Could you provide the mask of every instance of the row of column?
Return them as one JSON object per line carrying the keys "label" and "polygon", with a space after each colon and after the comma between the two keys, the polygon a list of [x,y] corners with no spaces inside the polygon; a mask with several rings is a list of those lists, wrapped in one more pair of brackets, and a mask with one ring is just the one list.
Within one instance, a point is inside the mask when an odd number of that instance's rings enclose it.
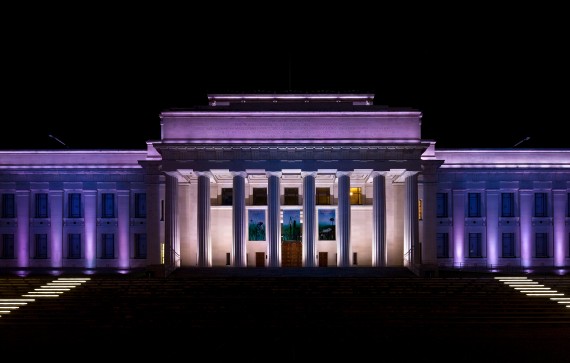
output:
{"label": "row of column", "polygon": [[[233,200],[232,219],[233,239],[231,260],[233,267],[247,267],[247,228],[245,194],[245,179],[248,175],[243,172],[235,172],[233,178]],[[387,264],[386,245],[386,195],[385,172],[373,172],[373,215],[372,262],[373,266],[381,267]],[[350,200],[350,172],[337,172],[338,184],[337,249],[337,266],[342,267],[350,266],[351,207]],[[303,244],[302,248],[303,266],[308,267],[317,266],[316,235],[316,222],[315,173],[306,173],[303,178]],[[208,267],[212,266],[210,227],[210,179],[206,173],[199,173],[198,180],[197,214],[198,258],[198,267]],[[279,267],[281,262],[280,233],[280,173],[268,172],[268,220],[267,227],[268,249],[268,267]],[[167,175],[166,196],[167,221],[165,234],[166,248],[170,253],[164,263],[176,264],[179,239],[175,220],[168,222],[168,219],[176,219],[177,209],[175,205],[177,200],[177,177]],[[406,179],[405,252],[417,244],[418,236],[417,211],[417,173],[410,173]],[[413,261],[417,262],[417,255],[411,254]]]}
{"label": "row of column", "polygon": [[[64,245],[67,241],[64,226],[64,192],[60,190],[50,190],[48,194],[50,223],[47,227],[38,227],[41,229],[46,228],[49,236],[49,250],[50,266],[55,268],[64,267]],[[30,209],[32,192],[28,190],[22,190],[16,192],[16,207],[18,211],[16,233],[18,267],[29,267],[29,260],[31,255],[30,244],[32,234],[40,230],[30,224],[34,214]],[[86,268],[95,268],[97,256],[97,190],[83,190],[84,201],[83,216],[83,256]],[[119,268],[128,268],[130,259],[129,248],[130,219],[129,214],[129,190],[120,190],[116,192],[117,198],[117,222],[116,239],[117,243],[116,250]],[[170,189],[177,187],[173,184]]]}

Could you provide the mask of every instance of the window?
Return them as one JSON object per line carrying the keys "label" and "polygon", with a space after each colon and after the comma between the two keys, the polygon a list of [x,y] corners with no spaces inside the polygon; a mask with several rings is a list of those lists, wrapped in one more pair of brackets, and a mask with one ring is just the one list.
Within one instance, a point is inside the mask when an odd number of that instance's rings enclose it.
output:
{"label": "window", "polygon": [[253,205],[267,205],[267,188],[253,188]]}
{"label": "window", "polygon": [[114,203],[114,194],[112,193],[103,193],[102,196],[102,218],[114,218],[115,216],[115,211],[114,213],[115,208]]}
{"label": "window", "polygon": [[70,193],[68,196],[68,218],[81,218],[81,194],[79,193]]}
{"label": "window", "polygon": [[47,193],[37,193],[35,196],[35,218],[47,218],[48,216],[48,197]]}
{"label": "window", "polygon": [[353,205],[361,205],[362,203],[362,194],[361,187],[351,187],[350,190],[350,204]]}
{"label": "window", "polygon": [[513,233],[502,233],[502,257],[505,258],[513,258],[516,256],[515,249],[515,234]]}
{"label": "window", "polygon": [[358,265],[357,252],[353,252],[353,263],[351,264],[355,265]]}
{"label": "window", "polygon": [[38,259],[47,259],[48,257],[48,251],[47,234],[36,234],[35,237],[35,258]]}
{"label": "window", "polygon": [[515,216],[515,212],[514,210],[515,206],[514,201],[514,193],[501,193],[501,217],[513,217]]}
{"label": "window", "polygon": [[535,209],[535,213],[534,216],[537,217],[547,217],[548,215],[547,209],[548,205],[547,200],[547,193],[539,192],[541,193],[535,193],[535,201],[534,205]]}
{"label": "window", "polygon": [[317,187],[316,190],[316,204],[319,205],[329,205],[331,204],[330,197],[330,188],[328,187],[321,188]]}
{"label": "window", "polygon": [[146,205],[146,194],[144,193],[135,193],[135,218],[146,218],[147,214]]}
{"label": "window", "polygon": [[106,259],[110,259],[114,258],[114,234],[110,234],[104,233],[106,234],[102,234],[101,254],[101,258]]}
{"label": "window", "polygon": [[469,247],[469,257],[472,258],[477,258],[482,257],[482,234],[480,233],[469,233],[468,239]]}
{"label": "window", "polygon": [[447,233],[438,233],[437,232],[436,237],[437,258],[449,258],[449,234]]}
{"label": "window", "polygon": [[468,193],[468,217],[481,217],[481,194],[479,193]]}
{"label": "window", "polygon": [[222,205],[233,205],[233,189],[231,188],[222,188],[222,196],[221,194],[222,200]]}
{"label": "window", "polygon": [[69,234],[68,235],[68,259],[80,259],[81,257],[81,234],[77,233],[71,233]]}
{"label": "window", "polygon": [[134,257],[137,259],[143,259],[147,258],[147,237],[146,233],[135,233],[134,238],[135,236],[134,243],[135,241]]}
{"label": "window", "polygon": [[448,218],[448,194],[446,193],[437,193],[436,198],[436,217],[439,218]]}
{"label": "window", "polygon": [[2,215],[1,213],[2,218],[15,218],[15,195],[13,194],[3,194],[2,197]]}
{"label": "window", "polygon": [[228,253],[226,253],[226,264],[228,267],[231,263],[231,255],[228,251]]}
{"label": "window", "polygon": [[3,259],[13,259],[14,257],[14,234],[3,234],[2,237],[2,244],[1,248],[2,248],[0,256]]}
{"label": "window", "polygon": [[548,234],[546,233],[536,233],[535,236],[535,253],[537,258],[544,258],[549,257],[548,252]]}
{"label": "window", "polygon": [[284,188],[284,204],[287,205],[298,205],[299,203],[299,195],[298,188]]}

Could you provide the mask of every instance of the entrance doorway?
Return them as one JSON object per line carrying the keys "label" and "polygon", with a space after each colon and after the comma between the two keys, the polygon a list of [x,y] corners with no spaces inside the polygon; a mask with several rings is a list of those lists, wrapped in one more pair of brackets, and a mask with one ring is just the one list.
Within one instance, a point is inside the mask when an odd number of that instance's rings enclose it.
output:
{"label": "entrance doorway", "polygon": [[302,267],[302,241],[284,241],[281,243],[282,253],[282,267]]}
{"label": "entrance doorway", "polygon": [[256,261],[255,266],[258,267],[265,267],[265,252],[256,252]]}
{"label": "entrance doorway", "polygon": [[321,267],[328,267],[328,252],[319,252],[318,255],[318,266]]}

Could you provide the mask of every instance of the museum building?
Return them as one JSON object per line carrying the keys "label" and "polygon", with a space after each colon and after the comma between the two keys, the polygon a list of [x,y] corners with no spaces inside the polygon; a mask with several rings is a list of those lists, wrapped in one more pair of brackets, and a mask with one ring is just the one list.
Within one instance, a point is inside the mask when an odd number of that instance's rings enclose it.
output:
{"label": "museum building", "polygon": [[379,267],[402,266],[414,269],[515,266],[525,268],[570,266],[570,149],[436,149],[436,141],[421,139],[421,111],[375,106],[373,94],[211,94],[207,105],[181,110],[166,110],[160,114],[161,139],[147,142],[147,150],[0,150],[0,268],[66,268],[131,270],[158,267],[170,272],[179,267]]}

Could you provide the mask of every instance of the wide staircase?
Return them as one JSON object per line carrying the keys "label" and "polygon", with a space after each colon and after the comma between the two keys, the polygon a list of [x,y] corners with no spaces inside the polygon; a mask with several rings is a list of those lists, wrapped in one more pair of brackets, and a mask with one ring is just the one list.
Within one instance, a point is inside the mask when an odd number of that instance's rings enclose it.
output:
{"label": "wide staircase", "polygon": [[[404,269],[329,268],[303,269],[209,269],[190,268],[177,270],[166,277],[155,277],[145,274],[43,275],[23,277],[0,275],[0,302],[5,306],[19,298],[29,300],[0,314],[0,356],[9,352],[26,356],[55,355],[59,361],[68,358],[146,358],[160,354],[162,358],[173,357],[208,357],[212,359],[240,358],[247,361],[372,358],[389,361],[418,359],[459,362],[474,361],[496,362],[519,361],[569,361],[570,309],[561,299],[570,297],[570,276],[539,275],[525,277],[559,294],[555,296],[529,295],[501,280],[508,277],[492,274],[419,277]],[[56,288],[66,284],[72,286],[61,292]]]}

